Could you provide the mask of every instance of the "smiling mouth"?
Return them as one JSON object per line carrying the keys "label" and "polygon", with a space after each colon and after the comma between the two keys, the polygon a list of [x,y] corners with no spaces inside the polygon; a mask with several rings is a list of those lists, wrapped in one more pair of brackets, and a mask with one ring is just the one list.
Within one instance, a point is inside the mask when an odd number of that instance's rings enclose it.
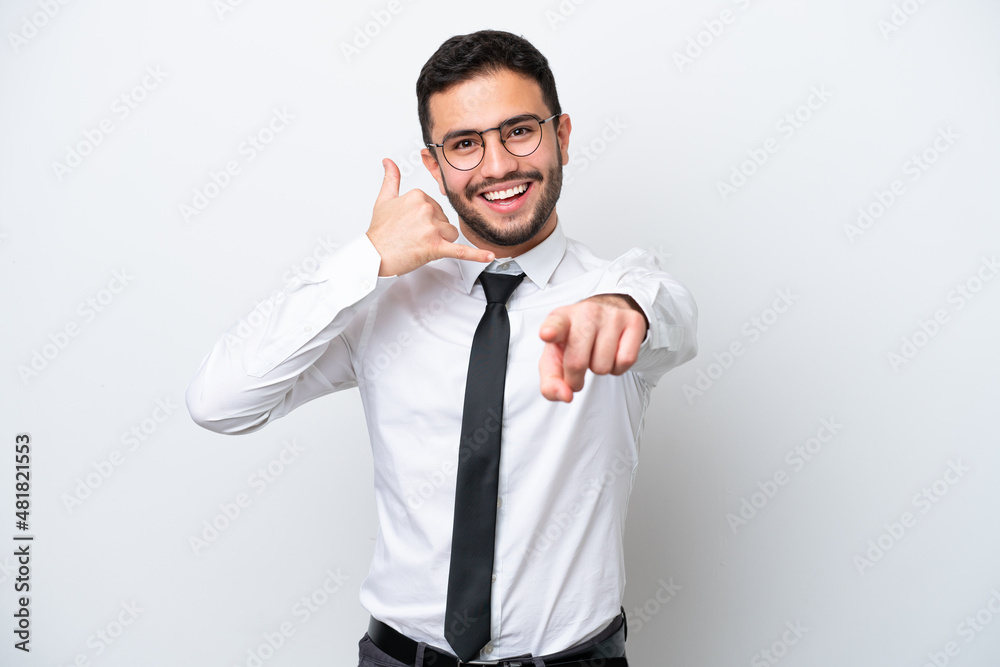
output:
{"label": "smiling mouth", "polygon": [[503,200],[519,197],[528,189],[529,185],[528,183],[522,183],[522,184],[506,189],[489,191],[482,194],[482,197],[491,202]]}
{"label": "smiling mouth", "polygon": [[477,195],[482,199],[485,206],[495,213],[510,215],[517,213],[525,206],[525,202],[534,190],[535,181],[526,181],[510,187],[492,189]]}

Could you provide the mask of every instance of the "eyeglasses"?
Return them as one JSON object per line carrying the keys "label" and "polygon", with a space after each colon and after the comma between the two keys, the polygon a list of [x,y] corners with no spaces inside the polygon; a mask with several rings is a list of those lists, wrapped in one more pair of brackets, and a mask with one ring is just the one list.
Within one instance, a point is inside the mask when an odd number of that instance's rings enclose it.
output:
{"label": "eyeglasses", "polygon": [[487,129],[482,131],[468,130],[458,131],[445,136],[442,143],[428,143],[427,146],[441,148],[446,161],[455,169],[465,171],[474,169],[481,163],[485,155],[485,142],[483,134],[498,129],[501,143],[508,152],[517,157],[525,157],[533,153],[541,143],[542,125],[556,118],[559,113],[542,120],[530,114],[526,114],[508,119],[497,127]]}

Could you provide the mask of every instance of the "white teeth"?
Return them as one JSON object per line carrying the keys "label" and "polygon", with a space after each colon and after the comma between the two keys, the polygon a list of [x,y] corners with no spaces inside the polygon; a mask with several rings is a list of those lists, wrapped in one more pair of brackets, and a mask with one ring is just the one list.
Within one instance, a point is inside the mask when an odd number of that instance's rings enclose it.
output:
{"label": "white teeth", "polygon": [[528,184],[526,183],[515,187],[504,190],[485,193],[484,196],[487,200],[492,201],[500,200],[508,198],[526,191]]}

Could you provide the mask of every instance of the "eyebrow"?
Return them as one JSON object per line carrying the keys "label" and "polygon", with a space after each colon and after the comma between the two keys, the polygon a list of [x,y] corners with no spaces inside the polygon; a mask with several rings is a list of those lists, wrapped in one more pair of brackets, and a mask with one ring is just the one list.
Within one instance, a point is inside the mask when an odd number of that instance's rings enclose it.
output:
{"label": "eyebrow", "polygon": [[[463,129],[461,130],[455,130],[450,132],[443,137],[441,143],[443,143],[454,137],[468,134],[481,132],[479,130],[469,129]],[[540,120],[537,116],[531,113],[523,113],[500,122],[502,123],[513,120],[519,120],[527,118],[533,118],[536,120]],[[494,128],[487,128],[490,129],[499,129],[500,124]]]}

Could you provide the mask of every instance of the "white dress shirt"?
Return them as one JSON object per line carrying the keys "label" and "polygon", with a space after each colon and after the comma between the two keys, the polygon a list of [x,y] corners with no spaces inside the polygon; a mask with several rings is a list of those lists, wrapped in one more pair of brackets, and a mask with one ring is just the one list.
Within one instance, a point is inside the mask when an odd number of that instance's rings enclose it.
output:
{"label": "white dress shirt", "polygon": [[[625,584],[623,542],[627,506],[638,458],[639,440],[649,393],[663,373],[695,356],[696,306],[688,290],[660,270],[652,254],[635,249],[612,262],[595,257],[586,246],[565,237],[559,224],[548,238],[514,260],[495,259],[485,270],[527,274],[509,301],[510,348],[505,390],[491,611],[492,638],[478,658],[485,661],[562,651],[598,634],[619,612]],[[308,280],[289,288],[265,321],[249,331],[229,330],[205,359],[187,391],[187,406],[197,424],[228,435],[252,431],[321,395],[357,386],[361,392],[374,460],[376,506],[380,524],[371,569],[361,587],[360,602],[375,617],[409,637],[450,652],[444,631],[458,454],[469,356],[473,335],[485,309],[485,295],[477,279],[483,263],[444,258],[402,276],[378,277],[380,257],[365,234],[331,256]],[[650,323],[636,364],[622,376],[587,374],[583,388],[569,404],[547,400],[540,394],[539,363],[544,344],[538,329],[552,309],[601,293],[627,294],[636,300]]]}

